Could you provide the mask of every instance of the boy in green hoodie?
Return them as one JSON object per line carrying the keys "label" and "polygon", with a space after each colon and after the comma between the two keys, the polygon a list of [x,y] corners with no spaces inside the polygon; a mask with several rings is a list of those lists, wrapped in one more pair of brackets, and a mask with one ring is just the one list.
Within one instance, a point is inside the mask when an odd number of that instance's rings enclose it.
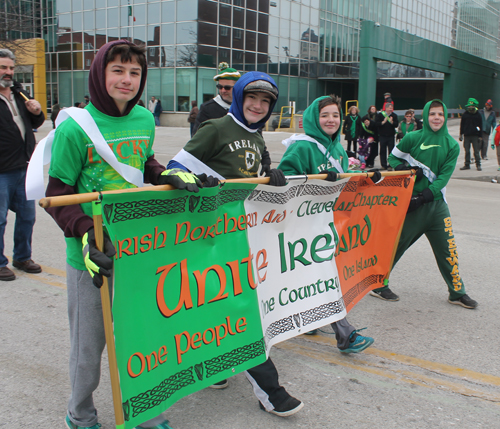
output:
{"label": "boy in green hoodie", "polygon": [[[476,308],[478,304],[465,293],[465,285],[459,274],[458,258],[449,209],[445,199],[446,186],[455,168],[459,152],[459,145],[450,135],[447,128],[447,107],[439,100],[432,100],[425,105],[423,112],[423,129],[407,134],[389,156],[389,164],[397,170],[406,170],[411,167],[419,167],[416,176],[416,181],[394,260],[394,266],[409,247],[425,234],[431,246],[441,273],[448,287],[449,293],[448,302],[470,309]],[[383,288],[373,290],[370,294],[388,301],[396,301],[400,298],[390,290],[387,283]]]}
{"label": "boy in green hoodie", "polygon": [[[348,157],[340,142],[339,132],[342,119],[340,98],[332,95],[318,98],[305,110],[303,117],[303,124],[305,135],[294,135],[283,142],[287,149],[278,167],[286,175],[329,173],[328,180],[335,181],[338,173],[348,172]],[[360,352],[369,347],[374,342],[373,338],[359,335],[356,330],[345,318],[331,324],[337,338],[337,346],[342,353],[355,353]],[[380,180],[380,172],[378,177],[376,181]]]}

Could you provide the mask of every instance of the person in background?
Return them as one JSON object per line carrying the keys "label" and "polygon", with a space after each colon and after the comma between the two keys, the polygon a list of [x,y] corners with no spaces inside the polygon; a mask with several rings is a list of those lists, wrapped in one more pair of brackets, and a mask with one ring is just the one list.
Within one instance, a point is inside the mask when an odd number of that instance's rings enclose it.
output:
{"label": "person in background", "polygon": [[220,118],[226,115],[231,105],[233,98],[232,90],[235,84],[242,75],[235,69],[229,67],[228,63],[224,62],[221,62],[218,67],[219,73],[213,78],[216,83],[216,87],[218,91],[218,95],[212,99],[202,104],[199,109],[199,112],[196,118],[193,132],[193,136],[205,120]]}
{"label": "person in background", "polygon": [[500,171],[500,122],[496,127],[493,132],[492,138],[491,149],[495,150],[496,147],[497,160],[498,166],[498,171]]}
{"label": "person in background", "polygon": [[471,159],[470,150],[471,144],[473,148],[475,162],[477,171],[481,171],[481,144],[483,124],[481,116],[478,112],[478,101],[470,97],[466,105],[466,109],[461,118],[460,125],[459,140],[463,141],[463,145],[465,153],[465,161],[464,166],[459,169],[462,170],[466,170],[470,169]]}
{"label": "person in background", "polygon": [[[448,302],[469,309],[475,309],[479,304],[466,294],[463,279],[459,273],[459,263],[449,207],[445,199],[445,188],[455,168],[460,150],[457,142],[449,133],[447,127],[447,108],[441,100],[430,100],[423,109],[423,129],[407,134],[389,156],[389,161],[396,171],[416,168],[416,179],[394,260],[393,268],[406,251],[410,247],[425,233],[434,254],[439,269],[448,289]],[[389,301],[398,301],[399,297],[389,288],[388,278],[383,287],[369,292],[372,296]],[[428,266],[422,266],[421,270],[428,270]]]}
{"label": "person in background", "polygon": [[192,107],[188,117],[188,123],[190,123],[190,136],[192,137],[194,134],[194,129],[196,118],[199,112],[199,110],[197,106],[197,101],[192,99],[191,104]]}
{"label": "person in background", "polygon": [[14,245],[12,261],[12,265],[19,270],[34,274],[42,272],[42,268],[32,260],[32,235],[36,217],[35,200],[26,201],[25,179],[28,163],[35,148],[36,142],[33,130],[42,125],[45,119],[40,103],[29,96],[20,83],[14,81],[15,65],[16,58],[9,49],[0,49],[0,131],[0,196],[0,281],[14,281],[17,275],[7,267],[9,261],[4,253],[5,249],[4,237],[9,209],[16,214],[14,230]]}
{"label": "person in background", "polygon": [[409,132],[416,131],[417,129],[417,125],[414,116],[414,111],[412,110],[408,110],[405,114],[404,120],[399,123],[397,130],[397,137],[396,137],[398,142]]}
{"label": "person in background", "polygon": [[351,146],[352,143],[352,152],[354,153],[354,157],[356,157],[357,149],[357,140],[359,136],[361,129],[361,122],[360,118],[358,114],[360,110],[355,106],[351,106],[349,109],[349,113],[346,117],[344,121],[343,128],[343,132],[345,136],[345,140],[347,141],[347,152],[350,152]]}
{"label": "person in background", "polygon": [[398,117],[393,111],[394,109],[392,104],[388,102],[384,105],[386,109],[377,114],[376,121],[380,145],[380,160],[382,168],[391,172],[392,168],[387,162],[387,155],[391,153],[395,143],[395,136],[398,125]]}
{"label": "person in background", "polygon": [[362,120],[361,124],[362,126],[358,141],[358,154],[361,165],[362,171],[368,167],[367,162],[371,155],[372,146],[375,138],[376,132],[376,128],[375,123],[370,120],[367,114]]}
{"label": "person in background", "polygon": [[487,152],[490,134],[495,129],[496,123],[496,116],[491,99],[488,99],[485,104],[485,107],[479,111],[482,119],[482,133],[481,152],[481,156],[483,160],[487,160]]}
{"label": "person in background", "polygon": [[53,129],[55,129],[56,128],[55,123],[57,117],[61,109],[61,108],[57,99],[55,99],[55,101],[56,103],[52,106],[50,118],[53,124]]}
{"label": "person in background", "polygon": [[385,111],[386,107],[387,104],[389,103],[393,105],[394,108],[394,103],[391,97],[391,93],[390,92],[386,92],[385,94],[384,92],[384,102],[382,107],[382,111]]}
{"label": "person in background", "polygon": [[370,129],[374,131],[374,140],[370,144],[370,149],[369,154],[365,161],[366,161],[366,168],[373,168],[375,160],[378,155],[379,151],[378,129],[376,125],[376,118],[378,113],[376,106],[373,105],[369,107],[367,114],[363,119],[363,121],[366,116],[371,122]]}
{"label": "person in background", "polygon": [[145,105],[142,99],[139,99],[137,103],[138,106],[145,107]]}
{"label": "person in background", "polygon": [[90,102],[90,99],[88,95],[85,95],[84,97],[84,101],[80,103],[79,107],[82,108],[86,107]]}

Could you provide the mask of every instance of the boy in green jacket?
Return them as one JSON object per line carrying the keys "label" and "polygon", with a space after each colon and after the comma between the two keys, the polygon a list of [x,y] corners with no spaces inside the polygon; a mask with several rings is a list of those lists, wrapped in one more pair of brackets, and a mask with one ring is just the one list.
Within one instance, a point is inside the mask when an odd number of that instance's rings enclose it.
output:
{"label": "boy in green jacket", "polygon": [[[411,167],[418,167],[413,193],[401,234],[394,261],[394,266],[407,249],[424,234],[428,239],[433,251],[440,271],[448,287],[449,293],[448,302],[470,309],[476,308],[478,304],[465,293],[465,285],[459,274],[458,256],[449,209],[445,199],[446,186],[455,168],[459,152],[459,145],[450,135],[447,128],[447,107],[439,100],[432,100],[425,105],[423,112],[423,129],[407,134],[389,156],[389,164],[397,170],[406,170]],[[385,287],[373,290],[370,294],[388,301],[396,301],[400,298],[390,290],[387,282]]]}
{"label": "boy in green jacket", "polygon": [[[330,174],[327,180],[336,181],[336,173],[343,173],[348,172],[348,157],[340,142],[339,131],[342,120],[341,109],[341,100],[334,95],[317,98],[305,111],[303,117],[303,125],[306,135],[295,135],[283,142],[287,149],[278,167],[285,175],[316,174],[324,172]],[[355,353],[360,352],[369,347],[374,342],[373,338],[359,335],[356,330],[345,318],[331,324],[337,338],[337,346],[342,353]],[[378,176],[376,181],[380,180],[380,172]],[[312,335],[317,331],[311,331]]]}

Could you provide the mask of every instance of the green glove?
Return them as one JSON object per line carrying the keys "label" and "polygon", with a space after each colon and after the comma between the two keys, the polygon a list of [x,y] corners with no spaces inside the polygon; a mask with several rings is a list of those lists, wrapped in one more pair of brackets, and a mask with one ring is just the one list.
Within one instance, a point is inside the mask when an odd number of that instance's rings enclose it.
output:
{"label": "green glove", "polygon": [[493,142],[491,145],[491,149],[495,149],[495,145]]}
{"label": "green glove", "polygon": [[202,183],[198,177],[193,174],[181,169],[173,168],[175,169],[171,169],[163,171],[158,178],[158,184],[163,185],[168,184],[173,186],[178,189],[182,190],[184,189],[188,191],[197,193],[199,191],[199,187],[202,187]]}
{"label": "green glove", "polygon": [[82,251],[85,265],[91,276],[94,286],[100,288],[103,284],[103,280],[102,276],[110,277],[113,265],[113,261],[111,258],[116,254],[116,250],[108,236],[104,234],[104,253],[98,250],[96,244],[94,228],[92,228],[86,232],[82,238]]}

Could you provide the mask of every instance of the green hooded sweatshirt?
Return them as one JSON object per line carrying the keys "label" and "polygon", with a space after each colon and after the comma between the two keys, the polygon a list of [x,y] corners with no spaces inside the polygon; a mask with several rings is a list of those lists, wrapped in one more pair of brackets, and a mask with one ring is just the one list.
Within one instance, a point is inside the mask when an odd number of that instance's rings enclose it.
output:
{"label": "green hooded sweatshirt", "polygon": [[[412,166],[418,166],[422,168],[425,176],[416,182],[413,191],[413,196],[418,194],[428,187],[432,191],[435,200],[444,199],[445,192],[445,188],[455,168],[460,149],[456,140],[449,134],[447,126],[447,109],[441,100],[431,100],[425,106],[423,112],[423,129],[406,134],[397,147],[394,148],[388,159],[390,165],[395,168],[402,163]],[[443,107],[445,120],[443,125],[438,131],[434,132],[429,125],[429,114],[430,106],[433,101],[441,103]]]}
{"label": "green hooded sweatshirt", "polygon": [[[342,124],[342,114],[340,110],[340,123],[339,130],[331,137],[323,131],[319,123],[319,102],[323,99],[328,97],[324,96],[316,99],[312,103],[305,111],[303,117],[303,126],[306,136],[310,137],[317,141],[324,149],[325,153],[322,152],[315,143],[304,139],[304,135],[295,135],[283,142],[287,149],[278,167],[286,175],[317,174],[324,170],[330,170],[335,172],[348,172],[348,157],[340,142],[339,136]],[[330,158],[338,161],[342,171],[335,167]]]}

